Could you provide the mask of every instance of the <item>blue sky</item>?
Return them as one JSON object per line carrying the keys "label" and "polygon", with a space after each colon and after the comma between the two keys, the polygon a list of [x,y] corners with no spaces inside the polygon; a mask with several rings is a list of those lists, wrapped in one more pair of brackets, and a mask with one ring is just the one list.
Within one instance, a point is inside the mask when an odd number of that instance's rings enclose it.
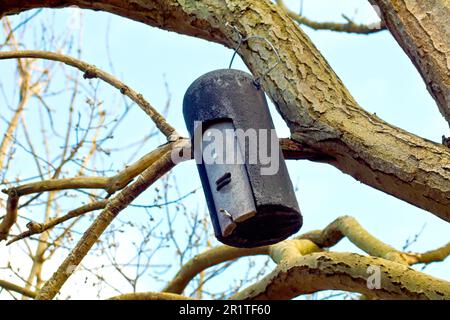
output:
{"label": "blue sky", "polygon": [[[82,59],[111,72],[105,42],[109,43],[110,58],[114,63],[114,72],[127,84],[143,94],[157,109],[162,110],[166,100],[165,78],[170,87],[172,98],[168,119],[181,133],[188,134],[181,113],[183,95],[191,82],[206,72],[227,67],[233,51],[222,46],[201,40],[164,31],[122,18],[99,12],[83,11]],[[303,27],[306,32],[362,107],[392,124],[435,142],[440,142],[442,134],[449,135],[448,127],[429,94],[419,74],[402,50],[387,31],[368,36],[352,35],[323,31],[316,31]],[[395,198],[360,183],[330,166],[303,161],[289,161],[288,166],[293,184],[298,188],[297,195],[304,220],[301,232],[322,228],[341,215],[353,215],[368,231],[394,247],[401,248],[407,239],[424,228],[419,240],[409,249],[418,252],[433,249],[448,242],[450,231],[449,224],[424,211]],[[319,21],[344,21],[340,15],[344,13],[360,22],[371,23],[377,19],[367,1],[305,1],[303,14]],[[139,110],[135,108],[126,123],[115,134],[115,138],[111,145],[126,145],[128,141],[136,140],[151,129],[149,119]],[[182,195],[201,185],[194,163],[189,161],[174,169]],[[35,19],[56,19],[56,25],[65,28],[78,20],[81,12],[75,8],[53,11],[48,10]],[[426,272],[441,278],[450,279],[450,262],[448,258],[446,262],[430,265]],[[100,92],[113,102],[107,108],[121,108],[116,102],[121,98],[119,94],[102,85]],[[273,116],[279,137],[289,137],[289,131],[272,106]],[[204,198],[201,192],[184,201],[186,206],[204,208]],[[332,250],[359,252],[350,242],[344,240]],[[126,163],[127,155],[114,154],[113,163],[117,168]],[[239,57],[234,64],[234,68],[247,70]],[[294,9],[298,8],[298,1],[285,1]],[[143,203],[150,194],[146,193],[135,202]],[[17,24],[24,16],[16,16],[11,20]],[[161,136],[153,142],[156,146],[164,141]],[[8,67],[6,63],[0,61],[0,70]],[[133,216],[133,209],[129,208],[126,214]],[[39,34],[42,30],[35,28],[32,33]],[[105,37],[109,25],[110,31],[109,38]],[[37,26],[37,21],[33,21],[32,25]]]}

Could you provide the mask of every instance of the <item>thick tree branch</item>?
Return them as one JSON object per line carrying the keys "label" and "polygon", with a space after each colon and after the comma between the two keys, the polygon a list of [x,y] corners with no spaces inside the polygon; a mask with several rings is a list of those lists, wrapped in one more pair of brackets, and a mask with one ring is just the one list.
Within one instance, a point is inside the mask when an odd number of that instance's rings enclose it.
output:
{"label": "thick tree branch", "polygon": [[[430,263],[436,261],[444,261],[450,254],[450,243],[440,248],[424,253],[407,253],[401,252],[386,244],[369,233],[352,217],[346,216],[338,218],[327,226],[325,229],[306,233],[299,236],[292,240],[286,240],[274,245],[255,248],[245,249],[231,247],[224,245],[213,248],[199,254],[183,265],[176,275],[162,291],[167,292],[181,294],[192,279],[206,269],[224,262],[234,260],[243,257],[258,255],[270,255],[273,260],[278,264],[285,260],[291,260],[297,258],[299,254],[303,255],[315,252],[319,252],[323,250],[322,248],[329,248],[337,244],[343,237],[347,237],[352,243],[373,257],[367,257],[375,260],[379,257],[401,264],[406,265],[420,263]],[[366,293],[373,297],[373,291]],[[419,286],[423,284],[416,284]]]}
{"label": "thick tree branch", "polygon": [[[361,109],[332,69],[309,39],[283,10],[267,0],[238,0],[220,1],[212,0],[196,1],[192,0],[182,1],[171,0],[151,1],[137,0],[131,1],[123,0],[90,1],[82,0],[5,0],[0,6],[0,14],[11,14],[38,7],[62,7],[71,5],[114,13],[154,26],[213,41],[235,48],[238,38],[234,29],[228,25],[236,26],[245,36],[256,35],[264,37],[278,49],[282,62],[262,80],[262,85],[291,129],[292,139],[310,147],[335,159],[331,164],[360,181],[435,214],[446,221],[450,221],[450,150],[443,146],[420,138],[388,124]],[[255,40],[241,46],[239,53],[255,76],[263,75],[276,57],[269,46]]]}
{"label": "thick tree branch", "polygon": [[19,103],[11,119],[8,123],[8,127],[5,131],[3,138],[0,144],[0,168],[4,168],[4,163],[7,153],[8,149],[13,138],[14,132],[16,131],[19,121],[28,102],[30,95],[30,83],[31,79],[30,68],[30,64],[26,59],[25,61],[18,59],[18,69],[20,77]]}
{"label": "thick tree branch", "polygon": [[303,235],[303,239],[308,239],[322,247],[330,247],[336,245],[344,236],[360,249],[372,256],[379,257],[397,262],[399,263],[408,264],[408,255],[397,250],[378,239],[365,230],[353,217],[347,216],[343,216],[338,218],[324,229],[323,231],[317,232],[313,232]]}
{"label": "thick tree branch", "polygon": [[11,228],[15,223],[17,219],[18,213],[18,207],[19,197],[15,190],[13,189],[9,191],[8,196],[6,210],[6,214],[4,218],[2,220],[0,224],[0,241],[5,240],[7,237]]}
{"label": "thick tree branch", "polygon": [[240,258],[240,257],[258,255],[266,255],[270,252],[268,246],[247,249],[237,248],[223,245],[211,249],[199,254],[182,266],[174,278],[162,291],[164,292],[180,294],[182,293],[190,281],[201,272],[210,267],[228,261]]}
{"label": "thick tree branch", "polygon": [[308,160],[316,162],[330,163],[336,159],[315,149],[307,145],[305,145],[291,139],[285,138],[280,138],[280,147],[283,153],[284,158],[288,160]]}
{"label": "thick tree branch", "polygon": [[309,232],[300,236],[299,238],[310,240],[320,247],[325,248],[329,248],[337,244],[341,239],[345,237],[356,246],[371,256],[379,257],[399,263],[409,265],[424,263],[425,264],[445,260],[450,254],[450,243],[436,249],[423,253],[402,252],[383,242],[372,235],[359,224],[353,217],[347,216],[341,216],[331,223],[325,229]]}
{"label": "thick tree branch", "polygon": [[422,76],[430,93],[436,101],[440,111],[450,125],[450,5],[449,0],[430,0],[426,1],[416,0],[368,0],[373,4],[378,6],[381,11],[382,17],[390,31],[397,41],[414,64]]}
{"label": "thick tree branch", "polygon": [[1,191],[8,195],[7,207],[6,214],[0,225],[0,240],[6,240],[10,230],[17,218],[18,203],[20,196],[49,191],[55,191],[71,189],[104,189],[110,195],[123,188],[155,161],[155,157],[162,156],[165,152],[164,148],[159,148],[145,155],[138,160],[121,171],[117,175],[110,177],[79,177],[63,179],[47,180],[35,182],[3,190]]}
{"label": "thick tree branch", "polygon": [[310,240],[304,239],[294,239],[292,240],[286,240],[270,246],[269,249],[269,254],[273,261],[277,264],[283,263],[283,261],[288,261],[293,259],[301,255],[305,255],[316,252],[324,251]]}
{"label": "thick tree branch", "polygon": [[412,264],[428,264],[434,262],[439,262],[445,260],[450,254],[450,242],[445,245],[439,248],[422,253],[408,254],[409,258],[409,263]]}
{"label": "thick tree branch", "polygon": [[[285,260],[270,274],[258,283],[233,296],[232,299],[242,300],[247,299],[290,299],[299,295],[317,292],[323,290],[342,290],[350,292],[357,292],[382,299],[398,299],[435,300],[450,299],[450,283],[427,275],[412,269],[404,265],[384,259],[364,256],[352,253],[321,252],[306,255],[289,260]],[[372,275],[368,271],[368,266],[380,270],[379,274],[381,278],[381,287],[370,289],[368,285],[368,278]]]}

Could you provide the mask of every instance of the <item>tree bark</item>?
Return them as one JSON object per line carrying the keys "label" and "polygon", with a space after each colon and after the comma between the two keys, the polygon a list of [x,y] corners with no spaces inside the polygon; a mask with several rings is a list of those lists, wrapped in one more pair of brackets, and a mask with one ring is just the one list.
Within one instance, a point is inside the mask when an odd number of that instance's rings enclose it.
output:
{"label": "tree bark", "polygon": [[[350,292],[358,292],[373,297],[384,299],[438,300],[445,300],[450,298],[450,283],[416,271],[404,265],[384,259],[364,256],[358,254],[335,252],[320,252],[282,261],[274,271],[259,282],[234,295],[231,299],[242,300],[273,300],[290,299],[302,294],[314,293],[323,290],[342,290]],[[367,272],[369,266],[380,271],[380,287],[369,288],[368,283],[371,274]]]}
{"label": "tree bark", "polygon": [[[281,63],[262,80],[262,86],[274,103],[290,128],[293,140],[326,154],[334,159],[331,164],[362,182],[431,212],[446,221],[450,220],[450,149],[418,137],[387,123],[363,110],[357,103],[311,41],[284,11],[269,1],[253,0],[166,0],[156,1],[134,0],[107,0],[103,1],[71,0],[5,0],[0,6],[0,15],[11,14],[38,7],[61,7],[73,5],[85,8],[110,12],[157,27],[205,39],[233,47],[237,45],[238,36],[230,24],[238,28],[244,36],[253,35],[263,36],[279,50]],[[251,40],[240,47],[239,54],[255,76],[262,76],[275,60],[275,53],[263,41]]]}
{"label": "tree bark", "polygon": [[450,11],[450,1],[446,0],[369,0],[373,5],[377,5],[381,12],[383,20],[390,31],[400,45],[419,71],[425,82],[430,93],[436,101],[440,111],[450,125]]}

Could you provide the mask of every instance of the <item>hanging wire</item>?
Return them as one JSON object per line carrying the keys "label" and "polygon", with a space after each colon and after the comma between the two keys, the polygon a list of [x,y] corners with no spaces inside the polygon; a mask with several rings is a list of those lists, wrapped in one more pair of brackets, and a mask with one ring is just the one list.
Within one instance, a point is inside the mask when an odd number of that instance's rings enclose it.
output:
{"label": "hanging wire", "polygon": [[231,69],[233,63],[236,55],[243,43],[253,39],[257,40],[261,40],[267,43],[271,48],[274,52],[277,58],[277,61],[260,76],[255,78],[254,79],[254,83],[259,89],[260,85],[261,79],[265,78],[269,72],[271,72],[281,61],[280,55],[272,43],[266,38],[262,36],[256,35],[251,35],[247,37],[244,38],[241,33],[239,29],[235,26],[227,22],[225,26],[230,26],[237,34],[239,38],[239,42],[236,48],[235,48],[228,68]]}

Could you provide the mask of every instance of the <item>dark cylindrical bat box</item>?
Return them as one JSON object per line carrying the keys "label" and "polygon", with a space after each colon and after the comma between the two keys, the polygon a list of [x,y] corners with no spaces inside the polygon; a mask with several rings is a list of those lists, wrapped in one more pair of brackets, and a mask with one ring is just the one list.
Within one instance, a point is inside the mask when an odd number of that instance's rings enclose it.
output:
{"label": "dark cylindrical bat box", "polygon": [[237,247],[253,247],[272,244],[285,239],[299,230],[302,224],[302,219],[293,188],[279,144],[264,93],[254,82],[253,78],[250,74],[237,70],[225,69],[211,72],[200,77],[190,86],[185,95],[183,103],[183,113],[187,127],[192,139],[193,149],[216,237],[225,244]]}

